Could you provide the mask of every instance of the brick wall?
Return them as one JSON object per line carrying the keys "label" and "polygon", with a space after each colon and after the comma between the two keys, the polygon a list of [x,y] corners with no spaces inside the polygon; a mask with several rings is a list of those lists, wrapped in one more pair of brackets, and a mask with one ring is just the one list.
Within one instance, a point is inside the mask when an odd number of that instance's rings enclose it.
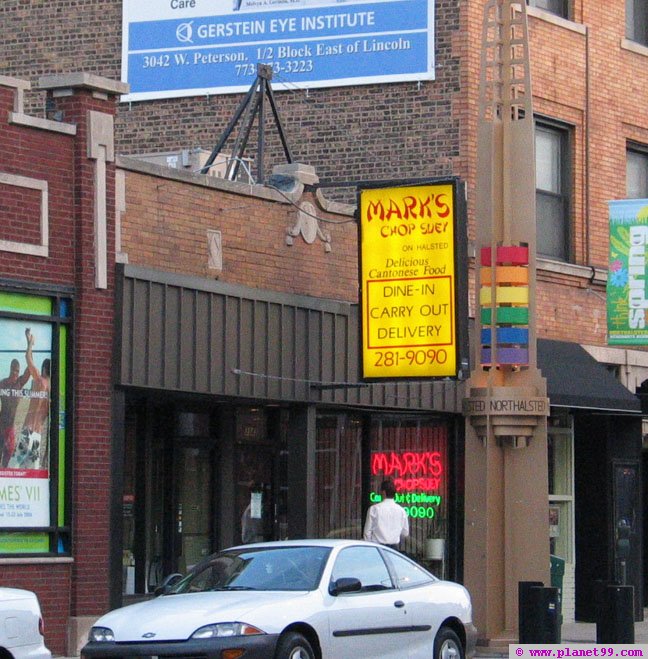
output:
{"label": "brick wall", "polygon": [[[277,92],[278,104],[296,160],[315,166],[321,179],[352,180],[454,174],[468,181],[469,235],[473,235],[472,223],[478,220],[474,204],[476,112],[483,2],[454,3],[442,1],[436,3],[437,81],[323,89],[306,92]],[[648,52],[624,47],[625,0],[603,3],[589,0],[574,7],[574,22],[561,21],[543,11],[530,9],[529,25],[535,112],[572,126],[572,199],[571,214],[574,263],[606,269],[607,259],[607,200],[625,197],[625,140],[648,144],[648,110],[639,100],[648,82]],[[121,3],[117,0],[85,0],[74,8],[74,31],[68,19],[72,10],[66,0],[55,0],[25,9],[20,0],[6,0],[0,7],[0,49],[7,73],[34,78],[41,73],[85,69],[111,78],[120,75]],[[117,151],[124,154],[199,147],[211,149],[241,100],[240,94],[160,100],[120,105],[116,121]],[[585,275],[562,279],[567,290],[560,290],[559,299],[594,310],[596,318],[580,320],[591,342],[602,344],[606,338],[599,320],[601,306],[596,295],[582,294],[589,278]],[[561,326],[557,317],[546,324],[545,333],[556,331],[555,339],[582,336],[570,326]],[[267,136],[271,165],[283,159],[274,133]],[[545,297],[554,299],[561,284],[551,275],[540,274],[539,281],[550,280]],[[604,290],[600,280],[591,290],[601,295]]]}
{"label": "brick wall", "polygon": [[[166,177],[148,175],[142,172],[128,171],[126,179],[126,212],[122,216],[122,248],[131,263],[184,274],[210,278],[217,276],[223,281],[290,293],[345,300],[357,300],[357,257],[356,224],[349,215],[337,215],[323,211],[311,193],[304,194],[299,202],[309,201],[317,210],[318,216],[331,222],[319,222],[321,229],[330,235],[331,253],[325,252],[325,243],[318,238],[310,246],[298,234],[289,247],[286,243],[289,228],[295,225],[299,210],[279,195],[261,196],[244,192],[249,187],[217,180],[217,188],[188,184],[175,178],[172,169]],[[223,257],[223,273],[217,273],[208,267],[207,230],[221,230]]]}
{"label": "brick wall", "polygon": [[640,92],[648,82],[648,48],[641,53],[631,52],[622,44],[625,33],[625,4],[620,0],[608,3],[589,2],[579,5],[578,19],[586,22],[587,30],[581,24],[563,25],[546,20],[541,11],[530,18],[532,69],[535,111],[572,126],[572,231],[575,247],[574,255],[576,263],[606,267],[608,255],[608,217],[607,200],[625,198],[626,140],[634,139],[648,145],[648,111],[638,100]]}
{"label": "brick wall", "polygon": [[[455,42],[460,33],[459,4],[448,0],[436,2],[436,57],[438,65],[435,82],[418,82],[298,91],[282,91],[277,79],[273,81],[279,110],[295,160],[315,166],[322,179],[338,180],[400,178],[465,173],[459,150],[461,126],[452,105],[460,98],[460,71]],[[34,79],[44,73],[85,71],[118,80],[121,69],[121,0],[84,0],[71,6],[68,0],[51,0],[46,3],[31,3],[28,9],[21,0],[4,0],[0,5],[0,59],[6,74]],[[213,148],[241,100],[241,95],[202,96],[126,104],[120,105],[116,127],[118,153],[128,154],[198,147]],[[270,128],[267,138],[268,161],[271,165],[283,161],[283,152],[274,131]],[[253,130],[249,147],[254,153],[256,136]],[[34,109],[43,112],[42,98]]]}
{"label": "brick wall", "polygon": [[23,253],[10,246],[3,250],[0,265],[1,288],[44,294],[55,289],[68,291],[74,305],[72,332],[74,385],[73,414],[68,417],[74,448],[72,506],[72,558],[33,560],[18,557],[0,559],[0,584],[33,590],[39,595],[46,625],[46,644],[55,653],[65,655],[69,617],[104,613],[109,607],[108,558],[109,539],[109,498],[111,486],[111,382],[114,299],[114,165],[106,164],[108,286],[100,289],[95,284],[95,194],[94,161],[88,154],[88,123],[91,110],[104,116],[114,114],[114,102],[109,93],[96,94],[92,87],[65,85],[73,92],[52,100],[54,109],[62,112],[64,123],[36,119],[22,113],[13,116],[20,82],[0,77],[0,172],[3,176],[0,239],[26,243],[30,249],[41,244],[41,191],[20,184],[23,178],[46,184],[48,254]]}
{"label": "brick wall", "polygon": [[[73,165],[72,140],[67,136],[24,127],[7,123],[6,118],[14,107],[14,90],[0,85],[0,171],[7,174],[21,175],[34,179],[47,181],[49,186],[50,255],[45,268],[42,257],[12,252],[2,252],[2,277],[24,281],[54,285],[68,285],[72,283],[74,270],[74,253],[71,249],[71,241],[74,231],[73,179],[70,175]],[[40,239],[40,194],[37,190],[11,185],[2,185],[2,218],[0,239],[20,241],[36,245]],[[18,227],[14,227],[14,220],[21,218]],[[6,212],[9,217],[5,223]]]}
{"label": "brick wall", "polygon": [[0,581],[3,587],[25,588],[33,591],[38,595],[45,628],[45,642],[48,648],[55,654],[65,654],[67,627],[67,613],[70,608],[70,563],[67,564],[50,564],[42,565],[14,564],[10,566],[0,566]]}

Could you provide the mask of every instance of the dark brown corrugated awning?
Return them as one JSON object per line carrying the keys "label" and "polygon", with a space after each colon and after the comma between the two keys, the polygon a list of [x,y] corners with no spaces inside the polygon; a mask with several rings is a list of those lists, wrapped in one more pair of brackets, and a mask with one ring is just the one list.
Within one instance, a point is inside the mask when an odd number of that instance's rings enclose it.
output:
{"label": "dark brown corrugated awning", "polygon": [[596,361],[580,344],[546,339],[538,339],[537,350],[538,365],[547,382],[548,395],[552,406],[576,408],[605,411],[612,413],[641,413],[639,398],[622,385],[603,365]]}

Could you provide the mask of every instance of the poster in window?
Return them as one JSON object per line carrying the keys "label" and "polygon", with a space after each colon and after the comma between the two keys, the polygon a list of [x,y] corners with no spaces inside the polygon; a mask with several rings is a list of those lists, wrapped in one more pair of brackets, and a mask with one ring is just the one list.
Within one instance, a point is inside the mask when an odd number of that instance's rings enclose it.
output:
{"label": "poster in window", "polygon": [[556,538],[560,537],[560,510],[559,506],[549,506],[549,522],[550,538]]}
{"label": "poster in window", "polygon": [[37,527],[49,525],[49,458],[52,337],[52,326],[47,323],[8,319],[0,319],[0,527]]}

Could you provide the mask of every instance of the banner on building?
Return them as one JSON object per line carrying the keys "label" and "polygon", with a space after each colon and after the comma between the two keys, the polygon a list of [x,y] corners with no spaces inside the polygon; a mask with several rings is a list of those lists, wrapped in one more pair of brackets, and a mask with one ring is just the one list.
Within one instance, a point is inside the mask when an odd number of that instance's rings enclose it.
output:
{"label": "banner on building", "polygon": [[122,80],[130,84],[130,94],[123,98],[127,101],[248,91],[257,76],[257,64],[271,65],[275,75],[273,82],[276,89],[310,88],[434,79],[434,0],[336,0],[173,0],[163,3],[152,0],[123,0]]}
{"label": "banner on building", "polygon": [[646,262],[648,239],[648,199],[609,201],[609,265],[607,287],[607,313],[608,345],[648,345],[648,299]]}
{"label": "banner on building", "polygon": [[0,323],[0,415],[0,527],[42,527],[50,525],[49,464],[51,373],[52,347],[52,327],[49,323],[1,318]]}
{"label": "banner on building", "polygon": [[[359,191],[360,220],[359,225],[362,343],[362,378],[367,379],[433,378],[457,377],[462,367],[461,355],[465,354],[464,339],[466,322],[464,279],[465,259],[458,258],[465,248],[464,230],[458,230],[457,220],[464,214],[458,212],[457,183],[454,179],[416,185],[402,185],[398,187],[367,187]],[[461,220],[459,227],[466,226]]]}

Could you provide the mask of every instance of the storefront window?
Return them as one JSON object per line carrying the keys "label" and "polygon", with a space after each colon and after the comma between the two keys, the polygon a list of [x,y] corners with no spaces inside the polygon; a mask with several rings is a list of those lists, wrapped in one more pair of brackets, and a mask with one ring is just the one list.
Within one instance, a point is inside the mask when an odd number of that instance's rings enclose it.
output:
{"label": "storefront window", "polygon": [[353,415],[340,414],[338,415],[319,415],[317,422],[317,435],[316,452],[317,466],[316,473],[318,498],[316,528],[316,537],[362,538],[362,434],[361,417]]}
{"label": "storefront window", "polygon": [[70,301],[61,298],[0,292],[0,554],[69,554],[70,546],[68,512],[66,508],[66,448],[70,440],[66,420],[68,393],[68,346]]}
{"label": "storefront window", "polygon": [[[422,417],[387,417],[375,415],[369,420],[358,415],[336,414],[320,414],[317,423],[317,487],[318,497],[316,534],[320,537],[361,538],[364,524],[363,510],[380,500],[380,484],[386,477],[393,480],[397,490],[395,500],[404,507],[409,517],[410,537],[401,544],[401,550],[420,560],[444,562],[446,541],[448,536],[448,432],[447,425],[439,420]],[[363,447],[363,422],[370,424],[368,446]],[[364,507],[362,487],[363,476],[370,485]],[[368,456],[367,464],[363,463],[363,456]]]}
{"label": "storefront window", "polygon": [[371,436],[371,482],[370,503],[380,501],[380,483],[386,478],[392,479],[396,487],[395,501],[404,507],[409,517],[410,537],[401,544],[401,549],[419,560],[439,561],[444,562],[448,528],[448,436],[447,425],[437,420],[421,418],[379,418],[373,422]]}
{"label": "storefront window", "polygon": [[559,556],[569,562],[573,561],[573,544],[574,540],[573,523],[573,438],[572,417],[566,416],[553,416],[549,418],[548,432],[548,471],[550,550],[551,554]]}

